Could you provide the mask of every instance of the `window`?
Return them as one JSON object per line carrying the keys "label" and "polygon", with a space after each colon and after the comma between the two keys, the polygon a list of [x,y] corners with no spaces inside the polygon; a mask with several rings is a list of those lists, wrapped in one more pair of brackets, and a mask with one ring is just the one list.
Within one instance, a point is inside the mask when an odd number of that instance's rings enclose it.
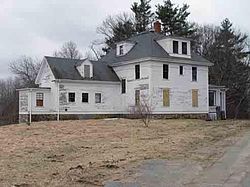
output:
{"label": "window", "polygon": [[173,52],[174,54],[178,54],[178,41],[173,41]]}
{"label": "window", "polygon": [[135,90],[135,104],[136,106],[140,104],[140,90]]}
{"label": "window", "polygon": [[216,104],[216,100],[215,93],[217,92],[213,91],[209,91],[209,106],[215,106],[216,105],[215,102]]}
{"label": "window", "polygon": [[90,78],[90,65],[84,65],[84,77],[89,78]]}
{"label": "window", "polygon": [[124,46],[122,45],[120,46],[119,47],[119,55],[123,55],[124,53]]}
{"label": "window", "polygon": [[43,107],[44,94],[42,93],[36,93],[36,106],[39,107]]}
{"label": "window", "polygon": [[183,72],[183,66],[179,66],[179,74],[181,75],[185,74]]}
{"label": "window", "polygon": [[197,81],[197,67],[192,67],[192,81]]}
{"label": "window", "polygon": [[192,89],[192,107],[198,107],[198,90],[196,89]]}
{"label": "window", "polygon": [[140,65],[135,65],[135,79],[140,79]]}
{"label": "window", "polygon": [[165,107],[169,107],[170,105],[170,100],[169,89],[163,89],[163,106]]}
{"label": "window", "polygon": [[82,93],[82,102],[84,103],[88,103],[88,93]]}
{"label": "window", "polygon": [[126,79],[122,79],[122,94],[126,93]]}
{"label": "window", "polygon": [[163,64],[163,79],[168,79],[168,76],[169,68],[168,64]]}
{"label": "window", "polygon": [[182,42],[182,54],[188,55],[187,54],[187,42]]}
{"label": "window", "polygon": [[68,101],[72,103],[75,102],[75,93],[68,93]]}
{"label": "window", "polygon": [[95,103],[101,103],[101,93],[95,93]]}

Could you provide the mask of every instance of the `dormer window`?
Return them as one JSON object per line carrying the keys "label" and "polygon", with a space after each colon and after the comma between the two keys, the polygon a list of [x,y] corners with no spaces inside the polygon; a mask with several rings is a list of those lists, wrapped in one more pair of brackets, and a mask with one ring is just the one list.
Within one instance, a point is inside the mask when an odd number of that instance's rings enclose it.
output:
{"label": "dormer window", "polygon": [[120,46],[119,47],[119,55],[123,55],[124,53],[124,46],[122,45]]}
{"label": "dormer window", "polygon": [[120,43],[116,44],[116,56],[123,56],[125,55],[132,49],[135,44],[136,43],[128,41],[124,41],[122,42],[118,42]]}
{"label": "dormer window", "polygon": [[160,39],[157,41],[158,43],[170,56],[184,58],[191,58],[191,43],[190,39],[181,37],[166,36],[166,38]]}
{"label": "dormer window", "polygon": [[182,54],[188,55],[187,54],[187,42],[182,42]]}
{"label": "dormer window", "polygon": [[90,78],[90,65],[84,65],[84,77],[86,78]]}
{"label": "dormer window", "polygon": [[92,62],[87,59],[86,59],[82,61],[78,61],[80,62],[76,65],[76,67],[78,71],[81,76],[81,77],[89,79],[93,77],[93,66]]}
{"label": "dormer window", "polygon": [[178,54],[178,41],[173,41],[173,52],[174,54]]}

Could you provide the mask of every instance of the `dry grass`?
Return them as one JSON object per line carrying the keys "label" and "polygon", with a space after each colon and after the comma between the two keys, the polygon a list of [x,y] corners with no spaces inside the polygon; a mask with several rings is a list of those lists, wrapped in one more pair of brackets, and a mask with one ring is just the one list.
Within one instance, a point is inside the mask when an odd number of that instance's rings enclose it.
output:
{"label": "dry grass", "polygon": [[210,161],[214,159],[212,152],[216,154],[216,143],[226,140],[227,138],[240,136],[241,132],[248,130],[250,126],[250,121],[228,121],[208,122],[200,120],[154,120],[147,129],[145,128],[140,121],[136,120],[116,119],[118,120],[97,120],[75,121],[53,122],[45,122],[35,123],[30,126],[24,124],[0,127],[0,186],[12,186],[10,185],[22,186],[102,186],[103,181],[111,179],[120,179],[126,171],[146,159],[155,159],[159,158],[176,159],[192,159],[198,161]]}

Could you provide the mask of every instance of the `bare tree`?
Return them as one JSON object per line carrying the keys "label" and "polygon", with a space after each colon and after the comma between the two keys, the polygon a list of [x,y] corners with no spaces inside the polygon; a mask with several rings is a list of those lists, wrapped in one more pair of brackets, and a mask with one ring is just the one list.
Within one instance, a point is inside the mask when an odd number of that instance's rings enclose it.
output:
{"label": "bare tree", "polygon": [[77,44],[71,41],[67,41],[69,42],[65,42],[60,50],[54,52],[53,56],[57,57],[73,59],[81,59],[83,57],[81,53],[77,48]]}
{"label": "bare tree", "polygon": [[152,117],[153,105],[152,105],[150,97],[148,97],[145,95],[141,95],[140,99],[139,99],[135,105],[135,106],[130,107],[130,113],[132,116],[141,120],[145,126],[146,127],[148,127],[152,119]]}
{"label": "bare tree", "polygon": [[24,56],[21,57],[17,59],[12,62],[11,62],[9,67],[12,73],[14,74],[21,80],[24,87],[34,87],[35,85],[35,80],[39,70],[40,66],[39,60],[30,57]]}
{"label": "bare tree", "polygon": [[16,78],[15,79],[9,78],[10,79],[0,80],[0,125],[13,123],[17,122],[18,118],[18,94],[16,91],[16,89],[21,87],[21,83],[20,79]]}

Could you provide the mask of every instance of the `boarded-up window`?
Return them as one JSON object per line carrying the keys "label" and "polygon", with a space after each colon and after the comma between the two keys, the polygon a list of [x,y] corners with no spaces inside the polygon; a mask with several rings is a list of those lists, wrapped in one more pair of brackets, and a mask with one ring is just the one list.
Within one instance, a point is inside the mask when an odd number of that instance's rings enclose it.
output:
{"label": "boarded-up window", "polygon": [[36,93],[36,106],[39,107],[43,107],[44,94],[42,93]]}
{"label": "boarded-up window", "polygon": [[169,89],[165,88],[167,89],[163,89],[163,106],[168,107],[170,106],[170,96]]}
{"label": "boarded-up window", "polygon": [[95,93],[95,103],[101,103],[101,93]]}
{"label": "boarded-up window", "polygon": [[140,101],[140,90],[135,90],[135,105],[139,105]]}
{"label": "boarded-up window", "polygon": [[194,107],[198,107],[198,90],[196,89],[192,89],[192,106]]}
{"label": "boarded-up window", "polygon": [[84,77],[89,78],[90,78],[90,65],[84,65]]}

